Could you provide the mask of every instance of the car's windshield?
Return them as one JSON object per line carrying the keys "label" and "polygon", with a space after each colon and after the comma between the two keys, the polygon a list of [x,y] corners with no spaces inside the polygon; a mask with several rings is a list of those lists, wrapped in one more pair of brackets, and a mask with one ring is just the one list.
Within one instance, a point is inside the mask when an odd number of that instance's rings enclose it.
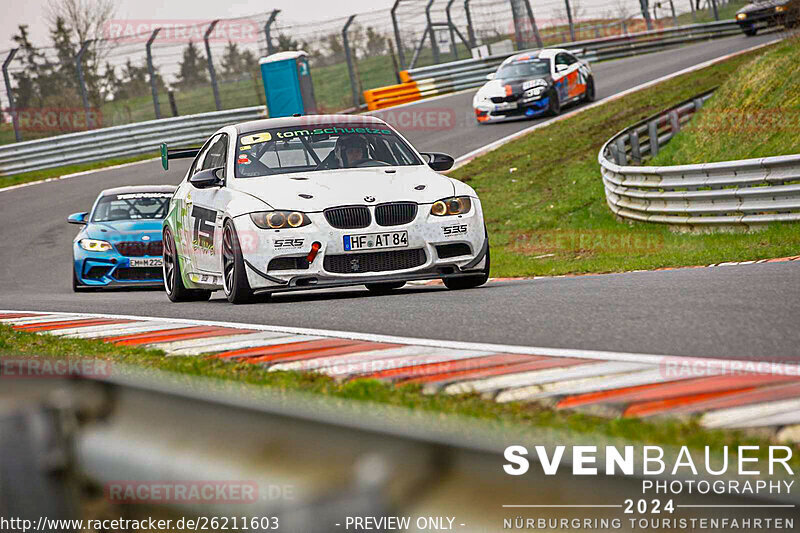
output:
{"label": "car's windshield", "polygon": [[423,164],[409,146],[392,129],[382,125],[340,124],[316,124],[309,126],[271,129],[244,134],[238,137],[235,171],[236,178],[257,177],[297,172],[370,167],[419,165]]}
{"label": "car's windshield", "polygon": [[104,222],[126,220],[155,219],[164,219],[169,209],[169,203],[173,193],[169,192],[137,192],[133,193],[112,194],[101,196],[93,212],[92,222]]}
{"label": "car's windshield", "polygon": [[532,78],[545,76],[550,74],[550,69],[549,60],[543,59],[534,59],[530,60],[520,60],[501,66],[496,73],[495,78],[500,79]]}

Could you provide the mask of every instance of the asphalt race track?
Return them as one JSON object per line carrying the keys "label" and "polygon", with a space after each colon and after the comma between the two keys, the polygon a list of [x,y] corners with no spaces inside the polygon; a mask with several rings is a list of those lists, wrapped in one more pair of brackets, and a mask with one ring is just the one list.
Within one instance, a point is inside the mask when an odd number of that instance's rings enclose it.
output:
{"label": "asphalt race track", "polygon": [[[116,291],[74,294],[71,289],[70,266],[71,241],[78,229],[64,222],[68,214],[88,209],[100,189],[129,184],[177,183],[189,162],[178,161],[168,173],[162,172],[158,161],[151,162],[0,192],[2,233],[0,239],[3,267],[0,273],[0,308],[21,310],[76,311],[188,318],[364,332],[439,339],[549,347],[768,360],[800,359],[800,262],[489,283],[485,288],[452,293],[441,287],[411,287],[386,296],[368,296],[365,289],[357,288],[278,295],[269,304],[230,306],[219,291],[210,303],[171,304],[162,291]],[[772,35],[751,38],[739,37],[702,43],[675,50],[594,65],[599,99],[713,58],[773,40]],[[452,109],[457,121],[453,128],[404,132],[419,149],[445,151],[457,157],[535,123],[528,121],[478,127],[471,114],[472,90],[403,109]]]}

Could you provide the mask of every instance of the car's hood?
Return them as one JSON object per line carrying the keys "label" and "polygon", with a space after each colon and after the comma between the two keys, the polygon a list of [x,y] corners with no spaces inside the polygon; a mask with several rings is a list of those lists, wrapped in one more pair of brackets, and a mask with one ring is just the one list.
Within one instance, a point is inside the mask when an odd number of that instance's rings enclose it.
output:
{"label": "car's hood", "polygon": [[131,220],[107,222],[93,222],[88,225],[86,229],[86,235],[90,238],[94,239],[118,241],[133,240],[139,240],[143,236],[147,236],[152,240],[161,240],[161,235],[163,224],[163,220]]}
{"label": "car's hood", "polygon": [[450,179],[437,173],[426,166],[390,167],[320,171],[236,180],[235,188],[262,200],[274,209],[291,210],[310,212],[320,211],[334,206],[402,201],[413,201],[419,203],[429,203],[454,195],[454,188]]}

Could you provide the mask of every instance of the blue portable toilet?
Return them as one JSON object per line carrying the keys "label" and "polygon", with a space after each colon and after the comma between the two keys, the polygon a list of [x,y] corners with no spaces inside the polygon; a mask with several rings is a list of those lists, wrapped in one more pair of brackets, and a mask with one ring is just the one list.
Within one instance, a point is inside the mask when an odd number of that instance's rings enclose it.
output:
{"label": "blue portable toilet", "polygon": [[270,118],[291,116],[295,114],[307,115],[316,114],[317,110],[308,60],[308,54],[304,51],[284,51],[263,58],[259,61],[268,110]]}

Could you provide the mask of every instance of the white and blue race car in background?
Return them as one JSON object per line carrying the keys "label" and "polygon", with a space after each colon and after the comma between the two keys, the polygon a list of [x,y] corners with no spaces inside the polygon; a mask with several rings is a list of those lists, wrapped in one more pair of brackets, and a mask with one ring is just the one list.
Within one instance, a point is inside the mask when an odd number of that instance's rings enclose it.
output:
{"label": "white and blue race car in background", "polygon": [[176,190],[175,186],[129,186],[105,190],[99,194],[90,212],[74,213],[67,218],[68,222],[84,226],[73,241],[72,287],[74,291],[117,287],[159,287],[163,286],[162,269],[162,225],[168,211],[170,199]]}
{"label": "white and blue race car in background", "polygon": [[546,114],[559,115],[563,106],[582,101],[595,101],[595,81],[590,65],[563,49],[543,49],[514,55],[504,60],[495,73],[487,75],[489,81],[478,90],[473,99],[473,106],[476,118],[479,123],[484,123],[531,118]]}

